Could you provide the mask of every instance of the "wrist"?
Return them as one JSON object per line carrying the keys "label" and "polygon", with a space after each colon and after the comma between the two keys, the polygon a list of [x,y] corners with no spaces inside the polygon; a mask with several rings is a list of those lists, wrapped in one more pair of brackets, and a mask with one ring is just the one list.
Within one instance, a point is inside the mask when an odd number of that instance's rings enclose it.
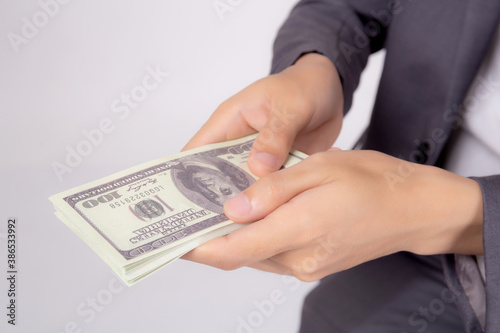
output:
{"label": "wrist", "polygon": [[[483,255],[482,229],[483,222],[482,195],[479,184],[475,181],[435,167],[425,166],[417,166],[422,169],[427,169],[419,177],[425,177],[419,187],[419,197],[422,201],[421,211],[417,214],[419,221],[414,221],[420,227],[414,242],[409,242],[410,251],[425,255],[448,253]],[[418,205],[418,200],[413,202]]]}
{"label": "wrist", "polygon": [[306,53],[297,59],[295,63],[289,68],[293,70],[298,69],[304,69],[308,72],[312,72],[316,75],[320,75],[334,81],[338,81],[340,84],[340,77],[338,72],[335,66],[331,60],[327,57],[321,54],[317,53]]}
{"label": "wrist", "polygon": [[301,82],[301,89],[308,102],[310,109],[319,111],[320,114],[328,114],[332,117],[343,118],[343,106],[344,108],[343,88],[339,74],[333,62],[327,57],[318,53],[308,53],[303,55],[291,66],[282,72],[286,76],[290,76],[297,82]]}
{"label": "wrist", "polygon": [[316,64],[320,65],[331,66],[330,65],[335,67],[333,63],[328,57],[316,52],[312,52],[310,53],[306,53],[302,55],[295,61],[294,65],[311,64]]}

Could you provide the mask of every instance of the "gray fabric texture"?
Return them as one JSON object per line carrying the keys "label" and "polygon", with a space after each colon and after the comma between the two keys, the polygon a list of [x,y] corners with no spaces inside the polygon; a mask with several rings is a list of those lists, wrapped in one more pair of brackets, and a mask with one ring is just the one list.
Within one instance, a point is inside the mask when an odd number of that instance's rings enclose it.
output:
{"label": "gray fabric texture", "polygon": [[445,283],[439,256],[418,256],[410,253],[403,252],[368,262],[346,271],[329,276],[323,279],[318,287],[309,294],[304,302],[300,333],[322,333],[326,332],[345,333],[411,333],[415,332],[436,333],[456,333],[465,332],[454,300],[455,296],[448,288]]}

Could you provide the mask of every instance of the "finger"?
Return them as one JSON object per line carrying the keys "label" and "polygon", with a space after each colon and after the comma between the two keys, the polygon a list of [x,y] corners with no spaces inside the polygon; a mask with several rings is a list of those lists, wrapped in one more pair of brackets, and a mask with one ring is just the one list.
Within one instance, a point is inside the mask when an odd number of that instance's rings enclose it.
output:
{"label": "finger", "polygon": [[[290,275],[291,271],[287,268],[279,263],[274,261],[270,259],[267,259],[262,261],[253,263],[245,266],[251,268],[265,272],[283,275]],[[200,256],[195,256],[190,252],[182,256],[181,259],[187,260],[203,264],[208,264],[200,260]]]}
{"label": "finger", "polygon": [[262,271],[278,274],[285,275],[290,275],[291,271],[284,266],[270,259],[268,259],[248,265],[246,266],[248,267]]}
{"label": "finger", "polygon": [[262,97],[259,93],[260,85],[258,81],[224,102],[217,108],[208,120],[195,135],[186,145],[182,150],[192,149],[203,145],[231,140],[255,133],[264,126],[268,118],[268,111],[262,101]]}
{"label": "finger", "polygon": [[[200,129],[190,140],[184,147],[182,150],[183,151],[199,147],[204,145],[231,140],[227,138],[227,133],[226,129],[231,127],[232,123],[237,120],[230,116],[223,117],[225,115],[229,115],[229,107],[225,106],[227,104],[222,104],[218,108]],[[248,134],[252,134],[251,129],[247,129]]]}
{"label": "finger", "polygon": [[227,217],[235,222],[244,223],[260,220],[279,207],[300,193],[321,184],[325,179],[325,175],[329,177],[328,173],[322,172],[321,167],[314,163],[310,162],[311,156],[305,160],[291,167],[265,176],[259,179],[248,188],[234,197],[226,201],[224,205],[224,211]]}
{"label": "finger", "polygon": [[307,222],[300,225],[296,225],[295,221],[307,221],[308,213],[304,211],[302,202],[296,204],[292,203],[284,205],[264,219],[234,231],[228,235],[203,244],[184,256],[185,259],[223,269],[234,269],[245,266],[250,266],[263,261],[278,254],[301,246],[308,241],[312,233],[317,232],[314,230],[310,230],[310,226]]}
{"label": "finger", "polygon": [[294,141],[299,131],[304,127],[306,120],[300,113],[288,110],[285,106],[270,106],[270,112],[266,123],[263,128],[259,129],[259,133],[252,147],[248,161],[248,167],[256,176],[261,176],[280,169],[286,159]]}
{"label": "finger", "polygon": [[313,282],[333,273],[344,270],[351,267],[346,267],[336,264],[334,266],[328,262],[323,262],[322,259],[318,260],[313,253],[315,252],[309,248],[304,249],[297,249],[284,252],[270,258],[268,260],[273,262],[276,266],[274,267],[279,267],[289,275],[293,276],[304,282]]}
{"label": "finger", "polygon": [[359,247],[353,246],[346,246],[335,241],[335,237],[326,235],[310,243],[303,247],[294,249],[280,253],[268,259],[277,265],[274,267],[279,267],[285,271],[301,280],[310,282],[318,280],[328,275],[349,269],[361,263],[374,259],[362,251]]}
{"label": "finger", "polygon": [[339,134],[342,126],[342,118],[338,116],[325,121],[319,126],[312,128],[308,128],[300,132],[293,144],[292,147],[309,155],[316,153],[325,151],[332,146]]}

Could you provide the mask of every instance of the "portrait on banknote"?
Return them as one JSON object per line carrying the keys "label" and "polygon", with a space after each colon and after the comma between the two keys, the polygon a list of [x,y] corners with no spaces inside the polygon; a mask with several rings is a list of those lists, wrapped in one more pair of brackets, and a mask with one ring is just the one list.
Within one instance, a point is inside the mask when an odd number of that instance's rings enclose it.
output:
{"label": "portrait on banknote", "polygon": [[254,180],[247,172],[228,162],[221,158],[209,156],[197,155],[182,157],[171,174],[173,182],[177,188],[187,199],[208,210],[218,213],[223,213],[223,205],[226,200],[234,196],[252,184]]}

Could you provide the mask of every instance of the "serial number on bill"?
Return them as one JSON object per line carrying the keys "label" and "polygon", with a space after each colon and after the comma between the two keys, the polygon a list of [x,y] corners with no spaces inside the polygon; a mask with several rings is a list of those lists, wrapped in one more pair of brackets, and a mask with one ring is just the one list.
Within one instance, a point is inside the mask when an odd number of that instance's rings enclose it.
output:
{"label": "serial number on bill", "polygon": [[147,197],[158,193],[165,189],[162,185],[158,185],[153,188],[124,198],[120,198],[120,199],[111,203],[109,203],[109,207],[114,208],[112,209],[119,207],[124,206]]}

